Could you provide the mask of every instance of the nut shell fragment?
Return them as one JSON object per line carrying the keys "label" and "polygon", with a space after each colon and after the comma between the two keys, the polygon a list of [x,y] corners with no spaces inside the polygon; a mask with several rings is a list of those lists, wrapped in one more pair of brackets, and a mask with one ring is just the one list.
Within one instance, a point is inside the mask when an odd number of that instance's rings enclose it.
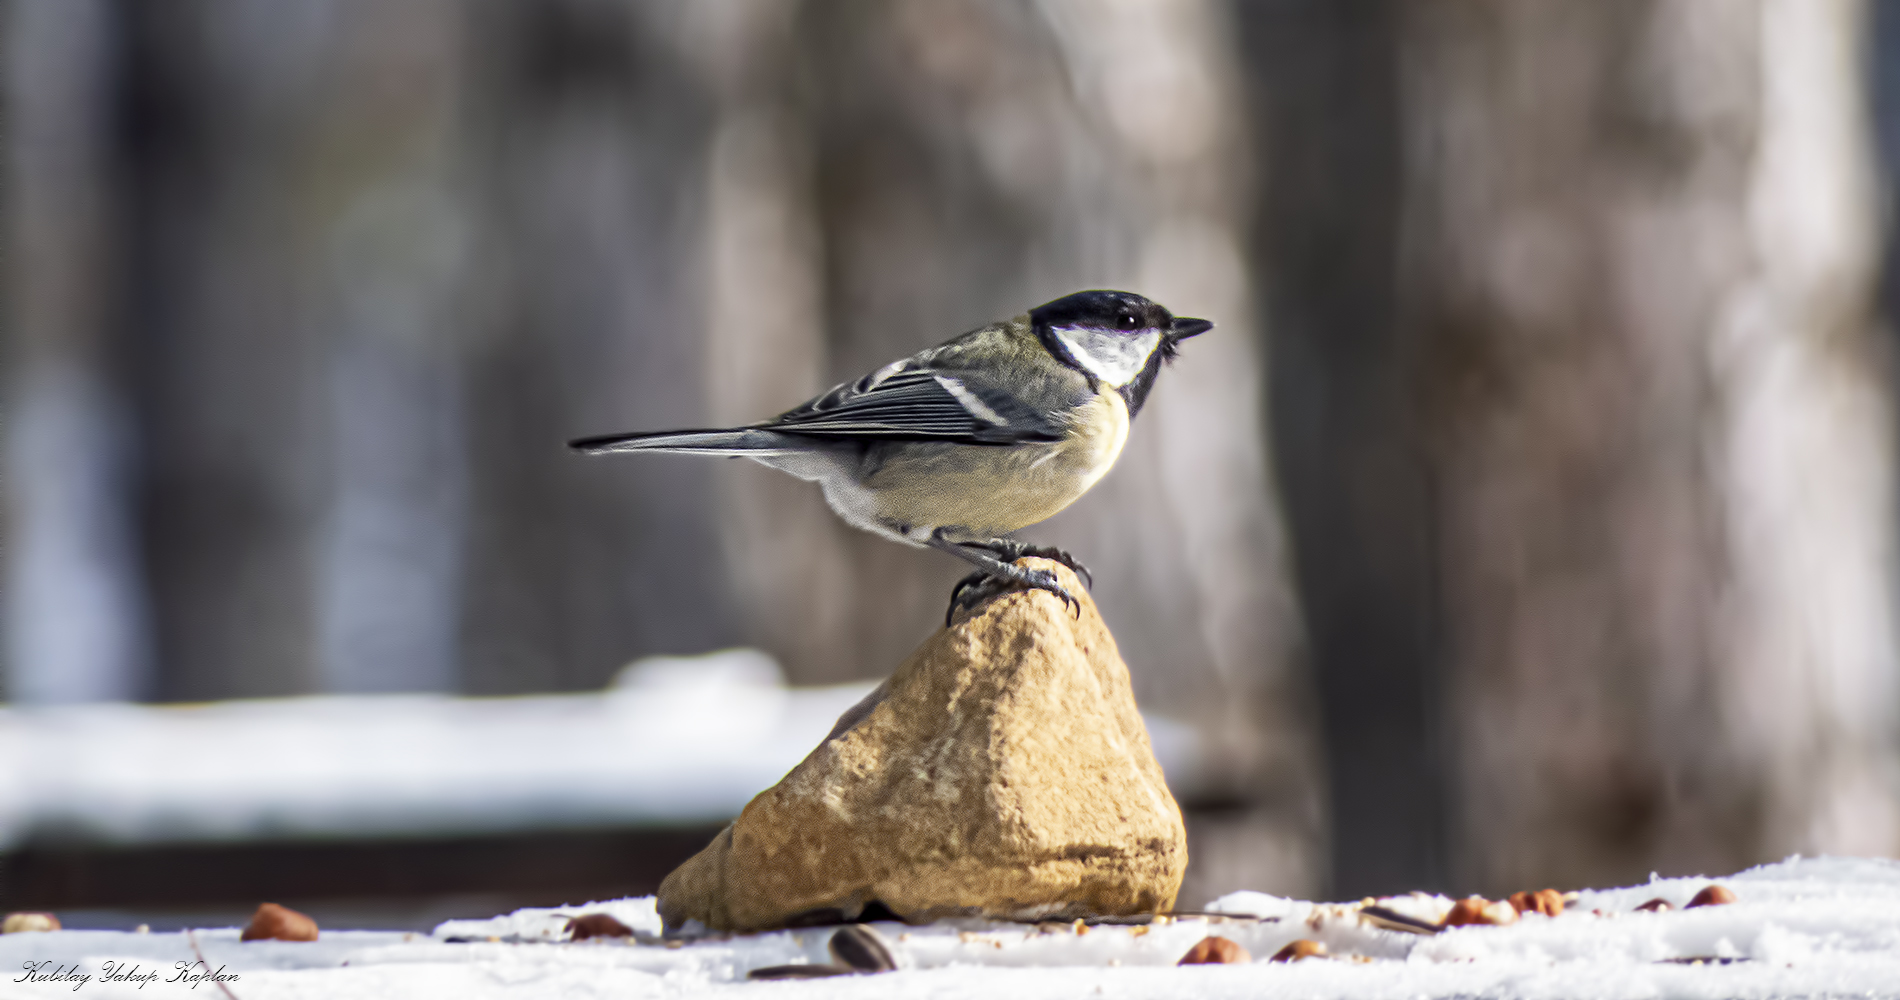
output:
{"label": "nut shell fragment", "polygon": [[1519,912],[1508,902],[1487,900],[1477,895],[1455,902],[1442,923],[1445,927],[1480,925],[1501,926],[1515,923]]}
{"label": "nut shell fragment", "polygon": [[1562,894],[1556,890],[1547,888],[1533,892],[1523,891],[1514,894],[1508,899],[1511,906],[1520,914],[1528,912],[1537,912],[1550,917],[1558,916],[1563,912],[1566,904]]}
{"label": "nut shell fragment", "polygon": [[0,934],[9,934],[31,932],[49,932],[61,930],[61,924],[54,914],[42,912],[9,912],[0,923]]}
{"label": "nut shell fragment", "polygon": [[[834,934],[828,943],[828,950],[838,964],[862,972],[884,972],[894,970],[897,966],[891,953],[880,936],[867,925],[847,925]],[[997,939],[994,946],[1000,949],[1003,943]]]}
{"label": "nut shell fragment", "polygon": [[1213,964],[1241,964],[1251,962],[1251,955],[1238,944],[1226,938],[1215,936],[1209,936],[1197,943],[1178,961],[1176,965]]}
{"label": "nut shell fragment", "polygon": [[1292,962],[1310,958],[1319,958],[1328,957],[1329,951],[1323,943],[1310,939],[1298,939],[1288,944],[1273,955],[1270,962]]}
{"label": "nut shell fragment", "polygon": [[1718,884],[1712,884],[1699,891],[1684,908],[1696,908],[1705,906],[1726,905],[1738,901],[1736,896],[1730,889]]}
{"label": "nut shell fragment", "polygon": [[274,903],[261,903],[241,935],[240,941],[269,940],[309,942],[318,940],[319,930],[315,921],[306,915]]}
{"label": "nut shell fragment", "polygon": [[[1382,906],[1364,906],[1359,911],[1358,915],[1361,922],[1380,929],[1422,935],[1435,935],[1444,929],[1443,925],[1422,920]],[[1308,925],[1318,929],[1318,923],[1310,920]]]}
{"label": "nut shell fragment", "polygon": [[749,971],[746,977],[750,980],[811,979],[853,975],[857,971],[839,964],[823,963],[821,964],[802,964],[784,965],[756,968]]}
{"label": "nut shell fragment", "polygon": [[1665,912],[1674,908],[1666,899],[1658,897],[1650,900],[1636,907],[1637,912]]}
{"label": "nut shell fragment", "polygon": [[565,927],[570,933],[570,941],[578,942],[594,938],[616,938],[633,936],[633,930],[609,914],[603,913],[591,913],[571,918]]}

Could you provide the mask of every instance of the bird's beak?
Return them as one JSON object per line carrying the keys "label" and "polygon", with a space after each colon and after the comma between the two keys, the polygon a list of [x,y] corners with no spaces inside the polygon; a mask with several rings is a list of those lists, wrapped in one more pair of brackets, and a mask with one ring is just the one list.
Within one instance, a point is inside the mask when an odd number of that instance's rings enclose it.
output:
{"label": "bird's beak", "polygon": [[1175,341],[1183,340],[1206,332],[1213,327],[1212,322],[1204,319],[1181,317],[1174,317],[1169,333],[1170,338]]}

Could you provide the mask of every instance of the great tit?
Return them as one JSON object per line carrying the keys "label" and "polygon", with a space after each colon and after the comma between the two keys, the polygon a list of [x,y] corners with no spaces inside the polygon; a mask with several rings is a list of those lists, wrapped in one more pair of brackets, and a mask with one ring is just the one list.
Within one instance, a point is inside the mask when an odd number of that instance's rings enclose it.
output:
{"label": "great tit", "polygon": [[570,447],[589,454],[653,451],[742,456],[820,485],[830,507],[850,525],[906,544],[943,550],[979,567],[956,585],[947,617],[1012,584],[1048,591],[1079,611],[1079,604],[1051,572],[1014,565],[1026,554],[1054,559],[1089,576],[1069,554],[1003,537],[1062,511],[1100,480],[1116,460],[1163,363],[1173,360],[1179,343],[1213,327],[1207,320],[1174,316],[1160,305],[1133,293],[1093,289],[1059,298],[1012,319],[983,326],[837,387],[768,421],[729,429],[628,433],[575,440]]}

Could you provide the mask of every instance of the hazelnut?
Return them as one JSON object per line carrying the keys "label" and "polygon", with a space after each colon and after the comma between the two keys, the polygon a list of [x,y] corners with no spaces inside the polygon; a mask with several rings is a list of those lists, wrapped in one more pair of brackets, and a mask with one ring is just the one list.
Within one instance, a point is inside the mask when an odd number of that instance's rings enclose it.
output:
{"label": "hazelnut", "polygon": [[1237,943],[1223,937],[1209,936],[1197,943],[1178,961],[1176,965],[1211,964],[1239,964],[1251,962],[1251,955]]}
{"label": "hazelnut", "polygon": [[1636,911],[1647,912],[1665,912],[1674,908],[1666,899],[1658,897],[1650,900],[1636,907]]}
{"label": "hazelnut", "polygon": [[240,941],[273,940],[300,942],[317,941],[320,931],[314,920],[301,913],[274,903],[260,904],[240,936]]}
{"label": "hazelnut", "polygon": [[1328,950],[1323,943],[1310,939],[1298,939],[1288,944],[1273,955],[1270,962],[1292,962],[1310,958],[1321,958],[1329,956]]}
{"label": "hazelnut", "polygon": [[1737,901],[1736,895],[1729,889],[1718,884],[1710,884],[1697,893],[1686,906],[1686,908],[1731,904]]}
{"label": "hazelnut", "polygon": [[1517,913],[1536,912],[1552,917],[1560,915],[1564,910],[1566,904],[1562,894],[1553,889],[1543,889],[1535,892],[1521,891],[1512,895],[1509,899],[1509,903]]}
{"label": "hazelnut", "polygon": [[8,934],[28,932],[48,932],[61,930],[61,925],[57,917],[50,913],[38,912],[16,912],[6,914],[4,921],[0,923],[0,934]]}
{"label": "hazelnut", "polygon": [[608,937],[612,938],[631,937],[633,933],[632,929],[623,924],[611,915],[604,913],[591,913],[572,918],[567,923],[566,930],[570,932],[569,940],[577,942],[595,938]]}
{"label": "hazelnut", "polygon": [[1446,927],[1477,925],[1503,926],[1516,922],[1518,912],[1510,903],[1502,901],[1493,902],[1478,896],[1470,896],[1454,904],[1442,923]]}

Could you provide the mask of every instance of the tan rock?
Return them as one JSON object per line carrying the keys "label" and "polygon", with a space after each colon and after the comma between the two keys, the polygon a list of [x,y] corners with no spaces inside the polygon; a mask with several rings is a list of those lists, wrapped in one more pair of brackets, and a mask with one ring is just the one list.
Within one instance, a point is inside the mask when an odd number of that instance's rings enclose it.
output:
{"label": "tan rock", "polygon": [[1081,604],[1079,620],[1052,595],[1036,591],[1004,594],[930,637],[877,691],[843,716],[831,735],[776,786],[760,794],[709,846],[669,875],[659,889],[659,911],[670,929],[695,919],[718,931],[751,931],[857,917],[873,902],[912,922],[959,915],[1012,919],[1060,919],[1159,912],[1172,908],[1187,862],[1182,818],[1154,758],[1115,642],[1074,573],[1044,560],[1023,560],[1023,564],[1055,569]]}

